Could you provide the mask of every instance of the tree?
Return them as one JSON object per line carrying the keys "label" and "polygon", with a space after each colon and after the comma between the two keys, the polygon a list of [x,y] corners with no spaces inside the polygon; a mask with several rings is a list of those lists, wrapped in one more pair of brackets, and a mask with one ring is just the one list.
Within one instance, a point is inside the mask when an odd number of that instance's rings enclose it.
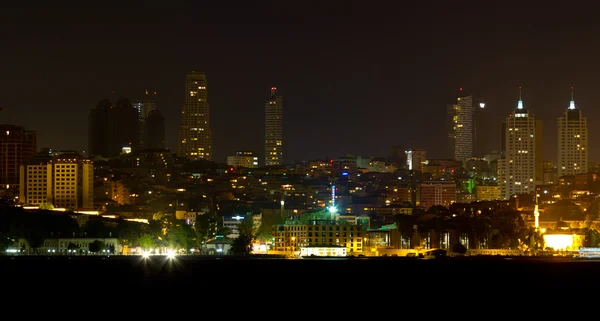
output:
{"label": "tree", "polygon": [[0,254],[5,252],[5,250],[9,247],[14,244],[14,240],[9,236],[3,233],[0,233]]}
{"label": "tree", "polygon": [[31,226],[25,230],[24,237],[28,244],[31,249],[33,249],[35,254],[37,254],[38,250],[44,243],[47,237],[47,231],[43,227],[39,226]]}
{"label": "tree", "polygon": [[140,247],[145,251],[151,250],[152,249],[156,246],[156,242],[154,237],[150,234],[146,233],[144,233],[139,237],[138,242]]}
{"label": "tree", "polygon": [[238,238],[234,239],[231,250],[232,254],[236,255],[240,255],[244,256],[249,254],[251,250],[251,246],[253,239],[253,221],[250,219],[246,219],[241,221],[238,225],[238,230],[239,234]]}
{"label": "tree", "polygon": [[93,253],[98,253],[104,249],[105,249],[105,244],[103,241],[99,240],[96,240],[89,244],[89,251]]}
{"label": "tree", "polygon": [[109,234],[109,229],[107,228],[102,220],[102,218],[97,218],[93,217],[88,219],[88,220],[84,226],[84,230],[87,236],[90,237],[101,237],[99,238],[107,237]]}
{"label": "tree", "polygon": [[456,243],[452,248],[452,252],[460,255],[464,255],[467,251],[466,247],[461,243]]}
{"label": "tree", "polygon": [[176,249],[185,249],[186,253],[193,245],[193,240],[196,236],[194,231],[190,225],[186,224],[185,220],[176,220],[173,225],[168,231],[167,237],[167,241],[170,247]]}
{"label": "tree", "polygon": [[39,208],[41,210],[54,210],[54,207],[52,203],[48,202],[42,202],[44,203],[40,203]]}
{"label": "tree", "polygon": [[416,222],[415,217],[411,215],[401,214],[397,214],[399,215],[394,215],[394,219],[402,238],[408,245],[410,249],[410,247],[412,238],[414,234],[414,229]]}

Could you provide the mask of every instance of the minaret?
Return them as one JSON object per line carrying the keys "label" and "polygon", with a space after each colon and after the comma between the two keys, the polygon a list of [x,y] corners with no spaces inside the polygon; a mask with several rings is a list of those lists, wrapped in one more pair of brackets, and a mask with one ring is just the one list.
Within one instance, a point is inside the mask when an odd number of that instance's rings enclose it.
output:
{"label": "minaret", "polygon": [[535,198],[535,206],[534,210],[535,224],[535,228],[536,230],[539,229],[539,217],[538,200],[538,195],[536,191]]}

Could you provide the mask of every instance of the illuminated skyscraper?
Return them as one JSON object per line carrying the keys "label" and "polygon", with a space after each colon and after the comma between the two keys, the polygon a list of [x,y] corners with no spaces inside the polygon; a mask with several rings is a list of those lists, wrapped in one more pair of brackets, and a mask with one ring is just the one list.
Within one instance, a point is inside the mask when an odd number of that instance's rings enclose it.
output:
{"label": "illuminated skyscraper", "polygon": [[470,96],[458,97],[456,104],[447,105],[448,146],[452,158],[458,161],[463,161],[473,157],[474,129],[474,120],[473,97],[469,95]]}
{"label": "illuminated skyscraper", "polygon": [[534,115],[524,108],[523,102],[520,94],[516,110],[506,118],[505,134],[505,158],[500,166],[501,162],[498,163],[499,171],[502,175],[499,179],[499,183],[505,186],[501,189],[504,193],[503,198],[508,199],[517,194],[525,194],[535,192],[536,177],[536,155],[538,146],[540,145],[541,139],[537,139],[538,133],[541,137],[541,122],[538,127]]}
{"label": "illuminated skyscraper", "polygon": [[266,102],[265,107],[265,166],[279,165],[283,164],[283,97],[276,94],[277,89],[273,86],[271,89],[271,99]]}
{"label": "illuminated skyscraper", "polygon": [[184,157],[190,160],[198,160],[203,159],[208,160],[212,160],[212,135],[210,123],[210,108],[207,99],[207,79],[204,72],[190,72],[186,74],[185,87],[185,97],[181,115],[181,124],[179,132],[179,144],[177,154],[180,157]]}
{"label": "illuminated skyscraper", "polygon": [[588,172],[588,133],[586,117],[583,117],[580,109],[576,107],[573,96],[573,90],[571,87],[571,99],[570,104],[562,117],[558,118],[558,176],[573,175]]}

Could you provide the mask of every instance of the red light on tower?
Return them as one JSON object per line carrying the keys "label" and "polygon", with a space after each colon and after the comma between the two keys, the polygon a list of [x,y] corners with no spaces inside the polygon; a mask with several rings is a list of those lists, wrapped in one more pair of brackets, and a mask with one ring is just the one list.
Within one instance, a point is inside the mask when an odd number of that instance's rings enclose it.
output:
{"label": "red light on tower", "polygon": [[461,87],[460,86],[459,91],[463,91],[463,88]]}

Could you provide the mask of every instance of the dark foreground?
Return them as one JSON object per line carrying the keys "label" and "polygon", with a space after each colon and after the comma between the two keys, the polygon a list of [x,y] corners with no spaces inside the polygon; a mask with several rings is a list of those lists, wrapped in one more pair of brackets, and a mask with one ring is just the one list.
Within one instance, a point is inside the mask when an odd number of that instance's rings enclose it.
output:
{"label": "dark foreground", "polygon": [[40,288],[58,291],[96,288],[101,289],[123,288],[145,290],[175,288],[184,290],[210,287],[214,293],[228,293],[233,288],[264,289],[312,289],[317,292],[324,288],[335,287],[341,290],[350,289],[367,289],[400,288],[424,292],[437,288],[450,290],[483,289],[509,290],[524,287],[543,289],[586,289],[600,285],[600,261],[591,261],[568,259],[514,258],[446,258],[429,260],[400,258],[376,259],[282,259],[180,256],[173,259],[158,256],[145,259],[138,257],[40,257],[0,257],[0,272],[5,285],[21,285],[13,288]]}

